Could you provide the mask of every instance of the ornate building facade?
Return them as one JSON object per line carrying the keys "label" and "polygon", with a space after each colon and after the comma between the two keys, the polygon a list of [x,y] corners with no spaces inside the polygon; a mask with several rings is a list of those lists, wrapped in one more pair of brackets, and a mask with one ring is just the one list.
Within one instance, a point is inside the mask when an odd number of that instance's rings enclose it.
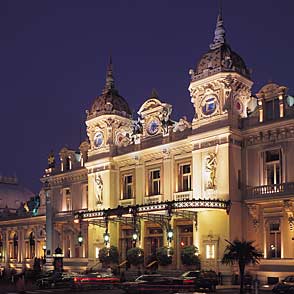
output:
{"label": "ornate building facade", "polygon": [[28,189],[20,184],[16,177],[7,177],[1,176],[0,179],[0,270],[4,268],[12,268],[18,271],[21,271],[25,268],[32,268],[35,258],[43,258],[46,234],[45,227],[45,196],[43,192],[36,196]]}
{"label": "ornate building facade", "polygon": [[99,250],[105,246],[105,235],[111,240],[108,244],[119,247],[120,262],[125,261],[127,250],[135,245],[144,249],[145,261],[147,266],[149,256],[162,246],[172,246],[175,251],[171,268],[184,269],[179,256],[183,246],[194,245],[198,248],[203,269],[211,269],[229,276],[233,269],[223,266],[221,260],[227,240],[240,239],[255,240],[255,246],[262,250],[264,257],[259,267],[252,268],[261,278],[286,275],[286,270],[294,270],[294,203],[294,172],[292,168],[294,159],[294,98],[288,95],[286,87],[271,83],[264,86],[254,95],[251,91],[253,82],[245,62],[227,43],[221,14],[218,14],[214,39],[207,52],[202,56],[194,69],[190,71],[191,78],[189,90],[195,112],[193,120],[189,121],[184,116],[178,121],[172,120],[172,105],[161,100],[155,92],[139,107],[137,119],[133,118],[128,104],[115,87],[111,59],[108,66],[105,86],[101,95],[95,98],[87,114],[86,123],[88,140],[81,143],[77,152],[66,147],[60,150],[58,163],[52,152],[48,159],[48,166],[42,179],[44,186],[41,194],[46,196],[46,252],[48,261],[58,246],[63,250],[65,269],[84,269],[94,266],[98,261]]}

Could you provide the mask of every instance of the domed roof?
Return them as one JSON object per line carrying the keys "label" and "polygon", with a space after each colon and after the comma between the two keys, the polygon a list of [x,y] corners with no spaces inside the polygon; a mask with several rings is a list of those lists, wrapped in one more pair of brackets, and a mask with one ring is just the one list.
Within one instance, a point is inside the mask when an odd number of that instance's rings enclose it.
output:
{"label": "domed roof", "polygon": [[225,36],[225,31],[223,23],[221,12],[218,16],[214,39],[212,44],[210,46],[210,50],[202,56],[197,65],[195,71],[191,72],[193,81],[221,72],[236,72],[240,74],[249,79],[250,79],[250,73],[243,60],[238,54],[231,50],[230,46],[226,43]]}
{"label": "domed roof", "polygon": [[90,117],[105,114],[114,114],[122,116],[131,118],[131,111],[128,104],[124,98],[120,96],[117,90],[114,85],[114,80],[113,76],[112,63],[111,58],[109,63],[107,72],[106,83],[101,95],[96,97],[92,105],[88,114]]}
{"label": "domed roof", "polygon": [[18,183],[17,179],[14,177],[0,177],[0,208],[16,209],[20,208],[20,204],[30,200],[30,198],[34,196],[33,192],[30,191],[30,190]]}

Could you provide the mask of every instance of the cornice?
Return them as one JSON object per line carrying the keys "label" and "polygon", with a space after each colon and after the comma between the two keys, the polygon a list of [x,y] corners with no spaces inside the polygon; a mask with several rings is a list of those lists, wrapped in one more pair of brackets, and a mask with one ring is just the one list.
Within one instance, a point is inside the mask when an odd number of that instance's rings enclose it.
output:
{"label": "cornice", "polygon": [[80,168],[82,169],[72,171],[68,171],[60,173],[61,174],[52,175],[42,178],[40,182],[45,183],[45,181],[48,181],[49,182],[51,186],[55,186],[60,185],[66,183],[71,183],[83,181],[87,181],[87,169],[85,168]]}

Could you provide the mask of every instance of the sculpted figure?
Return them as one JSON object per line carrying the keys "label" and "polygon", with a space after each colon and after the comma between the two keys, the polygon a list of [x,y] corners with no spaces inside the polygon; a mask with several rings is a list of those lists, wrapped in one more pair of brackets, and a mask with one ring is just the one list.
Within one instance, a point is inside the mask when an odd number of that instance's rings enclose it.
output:
{"label": "sculpted figure", "polygon": [[102,178],[100,174],[96,174],[95,178],[96,186],[96,195],[95,193],[96,199],[96,204],[99,205],[97,204],[102,204],[103,200],[103,182]]}
{"label": "sculpted figure", "polygon": [[159,117],[161,121],[163,132],[164,134],[168,134],[168,128],[171,124],[172,126],[172,121],[170,119],[171,112],[171,108],[169,108],[165,107]]}
{"label": "sculpted figure", "polygon": [[206,168],[209,172],[209,180],[207,186],[208,189],[215,189],[216,187],[216,174],[217,160],[217,156],[216,152],[210,152],[206,162]]}

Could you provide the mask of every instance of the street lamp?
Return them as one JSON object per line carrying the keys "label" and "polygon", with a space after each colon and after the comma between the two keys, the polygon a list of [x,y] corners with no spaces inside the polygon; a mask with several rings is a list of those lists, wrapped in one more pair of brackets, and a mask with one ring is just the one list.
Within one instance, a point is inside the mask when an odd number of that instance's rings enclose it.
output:
{"label": "street lamp", "polygon": [[136,247],[136,243],[138,239],[139,236],[138,235],[137,231],[135,230],[132,235],[133,247]]}
{"label": "street lamp", "polygon": [[105,233],[103,235],[104,242],[106,246],[107,246],[110,241],[110,236],[107,229],[106,229]]}
{"label": "street lamp", "polygon": [[83,242],[83,237],[81,233],[82,232],[79,232],[78,239],[79,246],[81,246]]}
{"label": "street lamp", "polygon": [[170,243],[172,241],[173,237],[173,231],[171,227],[170,226],[167,232],[167,241]]}

